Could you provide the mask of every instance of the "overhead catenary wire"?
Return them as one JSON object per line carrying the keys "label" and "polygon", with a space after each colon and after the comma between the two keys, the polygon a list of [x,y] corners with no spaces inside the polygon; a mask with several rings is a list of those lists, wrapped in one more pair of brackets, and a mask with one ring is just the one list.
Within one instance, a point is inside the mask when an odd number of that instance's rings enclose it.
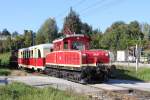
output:
{"label": "overhead catenary wire", "polygon": [[[98,11],[102,11],[103,10],[103,12],[105,7],[105,10],[108,9],[112,8],[111,7],[119,4],[122,3],[123,0],[114,0],[110,1],[110,0],[108,1],[110,2],[105,2],[109,0],[102,0],[101,0],[101,4],[99,4],[98,3],[98,1],[96,5],[96,3],[92,5],[91,4],[91,8],[90,6],[82,10],[81,9],[80,15],[81,13],[82,17],[88,14],[89,14],[88,12],[89,12],[91,13],[90,14],[94,13],[96,13]],[[98,10],[90,12],[91,9],[92,11],[92,9],[96,9]],[[98,9],[99,7],[101,9]],[[100,0],[99,2],[100,3]],[[102,8],[103,8],[104,9],[102,9]]]}
{"label": "overhead catenary wire", "polygon": [[64,19],[61,17],[64,17],[65,13],[67,13],[70,8],[71,7],[76,8],[84,3],[86,0],[80,0],[75,4],[71,5],[66,9],[62,12],[56,16],[54,17],[59,20],[60,19]]}

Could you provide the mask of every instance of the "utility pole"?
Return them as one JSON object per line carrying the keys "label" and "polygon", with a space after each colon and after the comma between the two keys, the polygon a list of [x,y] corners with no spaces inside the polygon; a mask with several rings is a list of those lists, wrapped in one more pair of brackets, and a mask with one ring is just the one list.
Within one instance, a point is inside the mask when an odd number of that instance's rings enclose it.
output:
{"label": "utility pole", "polygon": [[138,57],[139,54],[138,49],[138,45],[136,43],[136,48],[135,53],[136,51],[135,55],[136,53],[136,72],[137,72],[139,64]]}

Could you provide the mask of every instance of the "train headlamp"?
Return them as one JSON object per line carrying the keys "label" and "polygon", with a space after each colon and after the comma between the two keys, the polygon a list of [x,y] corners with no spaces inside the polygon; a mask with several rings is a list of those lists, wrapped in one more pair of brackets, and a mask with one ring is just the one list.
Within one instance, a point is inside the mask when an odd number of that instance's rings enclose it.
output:
{"label": "train headlamp", "polygon": [[82,54],[82,57],[86,57],[87,55],[86,54]]}

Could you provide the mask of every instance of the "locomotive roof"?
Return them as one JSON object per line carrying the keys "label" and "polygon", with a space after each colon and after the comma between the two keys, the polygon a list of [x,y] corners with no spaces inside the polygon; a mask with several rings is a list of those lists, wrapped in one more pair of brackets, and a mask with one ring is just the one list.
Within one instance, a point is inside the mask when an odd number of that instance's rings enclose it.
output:
{"label": "locomotive roof", "polygon": [[85,35],[81,34],[72,34],[70,35],[66,35],[53,41],[53,43],[54,43],[64,40],[65,38],[76,37],[85,37]]}

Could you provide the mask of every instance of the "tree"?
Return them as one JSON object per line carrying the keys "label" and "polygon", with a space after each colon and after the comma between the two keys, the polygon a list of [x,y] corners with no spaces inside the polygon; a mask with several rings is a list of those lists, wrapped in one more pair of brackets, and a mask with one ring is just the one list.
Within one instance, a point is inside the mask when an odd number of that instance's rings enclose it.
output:
{"label": "tree", "polygon": [[55,19],[51,18],[50,18],[48,19],[47,19],[38,31],[36,37],[36,44],[45,43],[51,42],[56,38],[58,37],[58,30],[57,25]]}
{"label": "tree", "polygon": [[133,39],[137,39],[137,40],[145,38],[144,37],[144,35],[141,30],[140,24],[136,21],[132,21],[132,23],[131,21],[129,25],[128,25],[130,37]]}
{"label": "tree", "polygon": [[128,36],[127,27],[127,26],[124,22],[120,21],[113,23],[106,31],[101,41],[102,43],[102,48],[107,49],[117,50],[120,49],[125,49],[127,47],[126,40]]}
{"label": "tree", "polygon": [[31,30],[24,30],[24,34],[25,42],[24,40],[25,47],[28,47],[33,45],[33,40],[32,42],[33,38],[33,31]]}
{"label": "tree", "polygon": [[141,29],[144,35],[144,39],[149,40],[150,40],[150,25],[146,23],[144,23],[141,25]]}
{"label": "tree", "polygon": [[15,30],[12,34],[12,37],[15,37],[19,35],[20,34],[16,31]]}
{"label": "tree", "polygon": [[90,43],[90,47],[93,49],[100,49],[102,47],[101,42],[101,38],[102,40],[103,36],[101,32],[98,32],[90,35],[92,41]]}
{"label": "tree", "polygon": [[82,35],[83,34],[87,34],[88,36],[92,34],[93,33],[92,26],[91,26],[86,23],[82,23],[81,30]]}
{"label": "tree", "polygon": [[44,34],[38,34],[40,33],[36,34],[36,44],[41,44],[45,43],[45,38]]}
{"label": "tree", "polygon": [[69,13],[67,17],[66,15],[63,26],[63,33],[66,33],[67,34],[66,30],[67,32],[68,30],[72,33],[79,34],[81,34],[81,31],[82,23],[80,19],[78,14],[74,11],[71,9],[73,8],[71,8]]}
{"label": "tree", "polygon": [[5,36],[10,36],[11,35],[9,31],[5,28],[5,30],[4,28],[1,34]]}
{"label": "tree", "polygon": [[12,50],[11,49],[11,42],[12,44],[11,36],[8,36],[6,40],[3,41],[3,47],[5,52]]}
{"label": "tree", "polygon": [[25,36],[23,35],[17,35],[15,38],[15,40],[13,40],[12,45],[12,49],[14,50],[17,49],[15,50],[22,48],[26,47],[25,46],[24,42],[25,40]]}
{"label": "tree", "polygon": [[125,23],[121,21],[119,21],[114,23],[110,26],[112,27],[107,28],[107,30],[106,30],[101,42],[102,43],[102,47],[105,48],[113,50],[123,50],[127,48],[128,46],[132,46],[138,44],[143,45],[143,36],[144,36],[141,30],[140,25],[137,21],[133,21],[128,24]]}

